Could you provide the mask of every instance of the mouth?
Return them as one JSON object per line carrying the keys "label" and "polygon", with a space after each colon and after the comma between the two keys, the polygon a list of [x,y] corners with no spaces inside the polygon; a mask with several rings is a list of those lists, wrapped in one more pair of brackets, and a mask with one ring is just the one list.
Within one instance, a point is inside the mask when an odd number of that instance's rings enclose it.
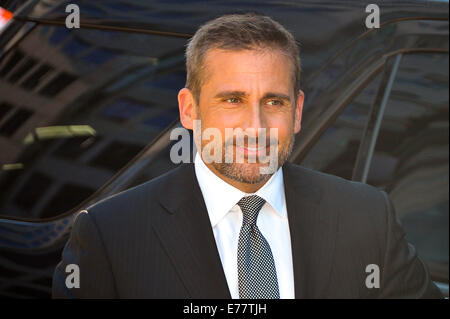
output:
{"label": "mouth", "polygon": [[270,146],[257,147],[243,146],[235,146],[237,152],[243,153],[246,156],[263,156],[267,154],[270,150]]}

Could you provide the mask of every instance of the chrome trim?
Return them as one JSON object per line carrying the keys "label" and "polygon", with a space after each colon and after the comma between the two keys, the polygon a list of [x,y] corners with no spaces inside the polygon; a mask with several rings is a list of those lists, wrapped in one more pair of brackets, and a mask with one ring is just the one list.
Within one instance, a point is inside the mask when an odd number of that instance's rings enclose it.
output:
{"label": "chrome trim", "polygon": [[447,300],[449,297],[449,284],[447,283],[437,282],[435,281],[436,286],[440,289],[442,293],[445,297]]}

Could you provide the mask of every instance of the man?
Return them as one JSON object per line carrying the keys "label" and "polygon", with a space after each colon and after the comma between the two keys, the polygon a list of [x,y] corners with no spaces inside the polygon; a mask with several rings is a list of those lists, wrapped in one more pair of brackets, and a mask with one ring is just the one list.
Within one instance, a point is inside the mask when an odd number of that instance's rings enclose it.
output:
{"label": "man", "polygon": [[[224,16],[209,22],[198,30],[187,46],[187,83],[178,96],[181,123],[188,129],[193,129],[198,152],[194,164],[185,164],[160,177],[95,204],[77,217],[69,240],[54,274],[53,297],[144,298],[425,298],[441,297],[439,290],[431,281],[427,269],[404,238],[404,232],[397,222],[392,204],[385,193],[367,185],[348,181],[300,167],[286,162],[292,148],[295,134],[300,131],[304,93],[299,89],[300,69],[299,51],[294,37],[278,23],[267,17],[249,14]],[[80,288],[67,288],[65,268],[70,264],[78,264],[80,273]],[[230,138],[211,141],[202,134],[212,127],[225,137],[228,129],[245,129]],[[261,158],[275,146],[275,170],[264,171],[270,164]],[[277,135],[273,138],[269,134],[253,136],[249,132],[263,129],[276,129]],[[219,157],[204,151],[211,142],[219,148]],[[224,160],[231,154],[233,161]]]}

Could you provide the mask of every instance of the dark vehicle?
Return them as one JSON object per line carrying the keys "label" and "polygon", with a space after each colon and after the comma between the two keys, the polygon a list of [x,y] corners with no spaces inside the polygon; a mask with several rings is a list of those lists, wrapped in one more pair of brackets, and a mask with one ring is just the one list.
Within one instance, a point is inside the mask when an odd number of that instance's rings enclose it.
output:
{"label": "dark vehicle", "polygon": [[[251,11],[271,16],[285,25],[301,43],[303,71],[301,86],[306,95],[302,128],[297,137],[291,161],[348,179],[371,184],[388,192],[410,241],[428,266],[433,279],[448,297],[449,275],[449,57],[448,1],[379,1],[381,28],[368,29],[365,24],[367,3],[359,1],[271,1],[251,0],[243,2],[204,1],[81,0],[47,1],[7,1],[0,4],[15,14],[0,33],[0,297],[50,297],[52,276],[77,213],[94,202],[153,178],[176,166],[169,159],[170,146],[177,142],[170,139],[171,129],[180,125],[178,120],[177,91],[185,85],[184,49],[188,39],[202,23],[223,14]],[[73,3],[80,7],[81,29],[65,27],[66,6]]]}

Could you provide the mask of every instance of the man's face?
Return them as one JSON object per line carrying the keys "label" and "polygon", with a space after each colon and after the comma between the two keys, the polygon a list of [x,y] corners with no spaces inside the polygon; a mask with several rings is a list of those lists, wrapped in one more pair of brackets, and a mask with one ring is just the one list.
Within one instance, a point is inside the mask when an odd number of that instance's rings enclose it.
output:
{"label": "man's face", "polygon": [[[292,62],[278,50],[247,50],[235,51],[212,49],[207,52],[204,60],[205,70],[203,74],[204,80],[199,99],[199,105],[193,108],[190,118],[201,120],[201,131],[210,128],[217,128],[221,133],[223,138],[221,142],[223,157],[228,152],[241,153],[244,158],[244,163],[223,163],[225,162],[207,164],[214,172],[224,179],[246,184],[259,184],[270,178],[270,174],[261,174],[260,167],[269,165],[259,161],[252,163],[248,161],[248,155],[258,155],[262,151],[269,153],[269,150],[257,150],[261,142],[254,138],[245,139],[243,147],[236,146],[236,140],[226,147],[225,128],[253,129],[255,131],[262,128],[266,129],[266,145],[269,146],[269,138],[270,128],[275,128],[279,131],[276,142],[278,147],[278,168],[283,164],[289,155],[294,141],[294,134],[300,130],[301,111],[303,102],[303,94],[301,91],[297,101],[295,101],[294,86],[292,82]],[[202,148],[212,141],[202,139]],[[199,132],[194,129],[194,135],[198,137]]]}

